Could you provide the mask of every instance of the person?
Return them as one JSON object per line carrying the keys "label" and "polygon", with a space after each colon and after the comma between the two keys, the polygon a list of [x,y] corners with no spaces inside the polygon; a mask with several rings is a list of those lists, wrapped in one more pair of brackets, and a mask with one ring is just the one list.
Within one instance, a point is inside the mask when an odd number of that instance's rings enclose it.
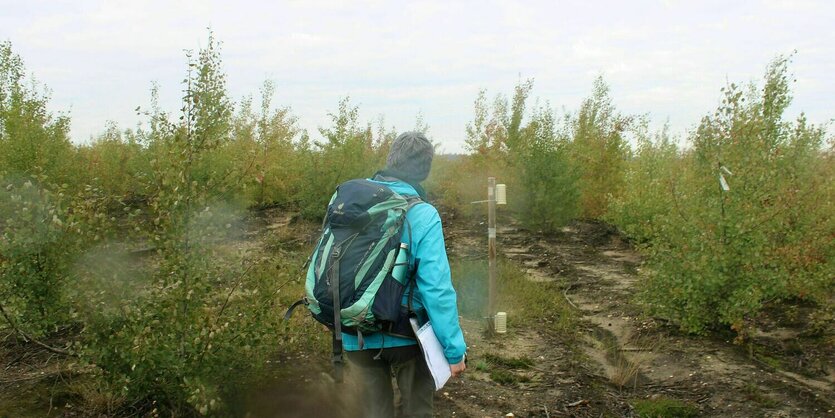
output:
{"label": "person", "polygon": [[[421,132],[405,132],[396,137],[391,146],[385,169],[378,172],[370,180],[386,186],[405,197],[418,196],[424,201],[410,208],[406,216],[411,234],[404,230],[402,241],[410,245],[410,265],[415,266],[415,291],[410,305],[417,314],[430,320],[443,349],[453,377],[460,375],[466,368],[464,359],[466,347],[458,316],[456,292],[453,288],[440,217],[435,207],[428,203],[420,183],[428,177],[434,153],[434,146]],[[415,339],[378,332],[363,336],[364,341],[361,345],[356,334],[342,333],[342,339],[348,366],[348,378],[358,385],[363,394],[359,399],[364,403],[364,417],[431,417],[433,413],[434,382]],[[407,306],[409,295],[409,288],[403,298],[403,306]]]}

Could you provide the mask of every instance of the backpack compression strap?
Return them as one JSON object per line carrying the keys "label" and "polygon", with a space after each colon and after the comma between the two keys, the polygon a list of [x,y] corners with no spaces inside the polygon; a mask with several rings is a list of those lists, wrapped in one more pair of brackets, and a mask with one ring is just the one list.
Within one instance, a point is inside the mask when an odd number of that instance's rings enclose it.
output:
{"label": "backpack compression strap", "polygon": [[289,321],[294,311],[299,305],[303,305],[307,306],[309,303],[308,298],[304,297],[291,305],[286,312],[283,318],[283,322]]}
{"label": "backpack compression strap", "polygon": [[334,379],[336,383],[342,383],[343,379],[343,363],[342,354],[343,350],[342,343],[341,320],[340,279],[340,267],[339,269],[341,251],[341,247],[337,246],[333,251],[332,255],[333,263],[329,272],[331,290],[333,297],[334,325],[333,334],[333,356],[332,360],[334,368]]}

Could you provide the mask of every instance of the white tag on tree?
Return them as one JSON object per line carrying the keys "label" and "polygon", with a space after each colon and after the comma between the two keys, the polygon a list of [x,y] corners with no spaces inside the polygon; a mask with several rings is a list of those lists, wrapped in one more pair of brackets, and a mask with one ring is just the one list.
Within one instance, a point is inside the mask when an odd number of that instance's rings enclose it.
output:
{"label": "white tag on tree", "polygon": [[730,190],[729,186],[724,177],[723,174],[720,173],[719,178],[720,184],[723,190],[727,192],[728,191]]}

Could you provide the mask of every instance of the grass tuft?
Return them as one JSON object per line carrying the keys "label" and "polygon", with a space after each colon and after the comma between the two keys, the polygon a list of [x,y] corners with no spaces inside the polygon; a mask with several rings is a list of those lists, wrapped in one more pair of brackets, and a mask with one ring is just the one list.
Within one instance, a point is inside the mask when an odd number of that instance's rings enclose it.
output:
{"label": "grass tuft", "polygon": [[511,385],[517,383],[518,380],[514,374],[506,370],[497,369],[490,372],[490,378],[494,381],[500,384],[505,385]]}
{"label": "grass tuft", "polygon": [[495,369],[490,372],[490,378],[494,381],[500,384],[505,385],[512,385],[518,383],[530,382],[530,378],[526,376],[517,375],[510,371],[502,369]]}
{"label": "grass tuft", "polygon": [[531,359],[525,356],[512,358],[510,357],[505,357],[495,354],[488,354],[485,355],[485,360],[489,363],[493,365],[510,369],[528,369],[535,363]]}

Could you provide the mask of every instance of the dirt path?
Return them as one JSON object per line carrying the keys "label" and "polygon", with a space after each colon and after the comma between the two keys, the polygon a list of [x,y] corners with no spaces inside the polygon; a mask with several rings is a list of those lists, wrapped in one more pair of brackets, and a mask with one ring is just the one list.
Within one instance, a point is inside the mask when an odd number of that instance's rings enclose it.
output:
{"label": "dirt path", "polygon": [[[835,416],[835,374],[831,346],[822,353],[813,349],[803,354],[816,360],[817,366],[788,370],[783,366],[798,355],[783,357],[785,346],[794,343],[799,331],[775,325],[746,348],[731,343],[732,335],[700,337],[683,335],[673,327],[643,315],[635,302],[641,258],[612,228],[602,224],[578,222],[553,235],[545,236],[522,229],[512,223],[499,230],[499,250],[506,257],[524,268],[530,280],[543,282],[543,291],[557,287],[581,317],[580,328],[573,339],[529,329],[516,330],[504,337],[484,340],[481,323],[465,323],[467,337],[475,358],[486,355],[525,356],[536,361],[522,381],[500,384],[486,373],[474,369],[465,379],[452,383],[439,400],[439,416],[503,416],[509,412],[519,416],[634,416],[636,399],[662,403],[670,399],[681,402],[689,408],[674,416],[685,416],[689,411],[702,416],[733,417],[812,417]],[[458,229],[454,226],[447,232],[451,257],[475,257],[472,248],[483,248],[485,240],[472,233],[472,228]],[[765,350],[770,351],[767,356],[757,354]]]}

